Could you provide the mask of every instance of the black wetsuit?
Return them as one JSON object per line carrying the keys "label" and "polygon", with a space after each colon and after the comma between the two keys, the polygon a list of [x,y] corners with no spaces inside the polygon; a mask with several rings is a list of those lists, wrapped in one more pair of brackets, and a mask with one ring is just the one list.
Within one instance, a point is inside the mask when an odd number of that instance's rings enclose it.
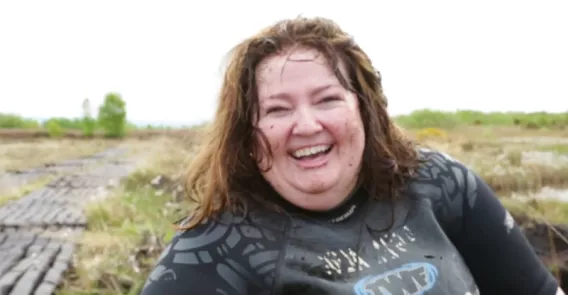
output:
{"label": "black wetsuit", "polygon": [[237,295],[247,294],[374,295],[382,294],[487,295],[555,295],[558,284],[538,258],[518,227],[487,185],[470,170],[446,155],[430,151],[420,151],[428,159],[408,188],[406,197],[393,204],[369,199],[361,188],[344,205],[325,216],[296,214],[290,216],[251,211],[246,218],[225,214],[217,221],[211,221],[175,236],[171,243],[163,253],[145,285],[142,295],[214,294]]}

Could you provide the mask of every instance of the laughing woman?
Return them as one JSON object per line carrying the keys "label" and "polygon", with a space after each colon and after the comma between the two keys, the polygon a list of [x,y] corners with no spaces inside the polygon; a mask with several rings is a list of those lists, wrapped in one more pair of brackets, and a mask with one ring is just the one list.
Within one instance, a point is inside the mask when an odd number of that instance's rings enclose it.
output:
{"label": "laughing woman", "polygon": [[224,79],[212,133],[189,169],[187,196],[199,205],[179,226],[180,230],[160,257],[143,290],[142,295],[222,294],[226,295],[265,294],[341,294],[528,295],[546,295],[563,294],[555,280],[539,260],[518,227],[487,185],[473,172],[459,162],[439,152],[419,149],[394,125],[387,112],[387,102],[382,90],[381,79],[363,50],[332,21],[321,18],[298,18],[279,22],[236,46]]}

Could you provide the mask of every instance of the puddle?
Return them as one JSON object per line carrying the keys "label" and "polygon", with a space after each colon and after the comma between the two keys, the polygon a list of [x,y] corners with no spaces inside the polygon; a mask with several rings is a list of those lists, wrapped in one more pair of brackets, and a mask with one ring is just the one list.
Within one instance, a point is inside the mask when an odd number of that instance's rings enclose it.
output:
{"label": "puddle", "polygon": [[564,202],[568,202],[568,189],[545,187],[539,191],[535,193],[528,194],[524,193],[525,194],[513,193],[510,198],[524,202],[534,199],[539,200],[555,200]]}
{"label": "puddle", "polygon": [[549,166],[557,168],[568,167],[568,155],[560,155],[554,152],[538,151],[523,151],[522,154],[522,164],[537,164]]}
{"label": "puddle", "polygon": [[564,144],[568,144],[568,138],[561,137],[545,136],[536,136],[532,137],[509,137],[503,138],[500,140],[501,142],[518,143],[528,143],[538,145],[549,145]]}

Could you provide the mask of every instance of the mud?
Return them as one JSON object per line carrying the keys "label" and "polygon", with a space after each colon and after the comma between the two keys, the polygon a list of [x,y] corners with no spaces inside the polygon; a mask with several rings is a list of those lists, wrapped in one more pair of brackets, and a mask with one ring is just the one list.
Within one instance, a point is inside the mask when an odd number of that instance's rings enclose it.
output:
{"label": "mud", "polygon": [[517,215],[513,217],[523,229],[525,235],[539,257],[552,271],[557,277],[564,291],[568,288],[568,225],[562,224],[548,224],[543,222],[539,222],[529,218],[525,215]]}

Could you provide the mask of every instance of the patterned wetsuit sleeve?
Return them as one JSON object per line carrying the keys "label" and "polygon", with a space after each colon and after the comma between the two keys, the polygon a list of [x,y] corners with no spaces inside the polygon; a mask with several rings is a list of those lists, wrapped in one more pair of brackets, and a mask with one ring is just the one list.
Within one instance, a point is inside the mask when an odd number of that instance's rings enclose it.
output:
{"label": "patterned wetsuit sleeve", "polygon": [[278,257],[279,241],[268,231],[231,217],[227,214],[223,217],[223,222],[210,221],[182,233],[178,233],[163,252],[158,260],[157,265],[151,273],[148,278],[141,295],[202,295],[209,294],[230,295],[267,294],[272,288],[274,271]]}
{"label": "patterned wetsuit sleeve", "polygon": [[169,294],[173,295],[184,294],[190,295],[195,294],[218,294],[215,289],[225,283],[220,279],[216,271],[211,264],[204,263],[194,264],[189,263],[193,258],[197,263],[198,255],[201,254],[201,261],[207,260],[205,252],[212,249],[201,249],[202,253],[187,251],[189,252],[181,252],[174,249],[179,241],[179,237],[175,237],[169,245],[165,249],[158,260],[156,265],[149,276],[140,295],[156,295]]}
{"label": "patterned wetsuit sleeve", "polygon": [[470,270],[477,284],[482,295],[500,294],[531,295],[555,295],[558,285],[555,279],[536,255],[532,247],[524,236],[521,230],[515,223],[509,212],[505,209],[489,186],[478,176],[458,162],[453,160],[452,167],[458,173],[464,175],[461,189],[464,195],[461,217],[460,231],[454,241]]}

